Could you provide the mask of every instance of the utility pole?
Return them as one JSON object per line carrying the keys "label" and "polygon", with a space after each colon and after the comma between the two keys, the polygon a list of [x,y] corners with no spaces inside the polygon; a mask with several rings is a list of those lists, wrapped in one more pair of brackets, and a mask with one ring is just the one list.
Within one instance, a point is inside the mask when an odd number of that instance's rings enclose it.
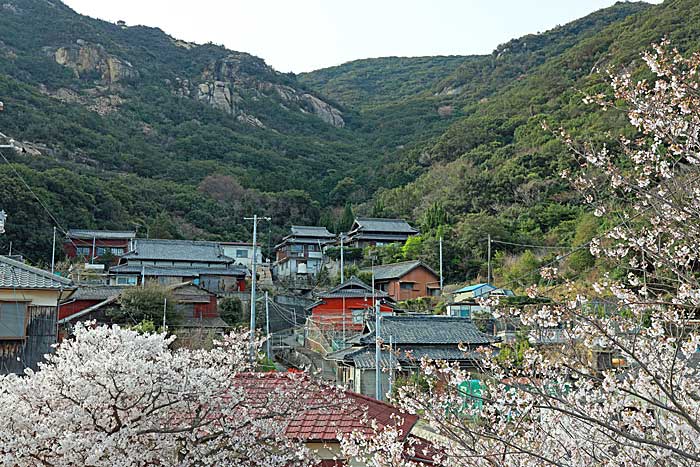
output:
{"label": "utility pole", "polygon": [[344,235],[342,232],[340,235],[340,280],[341,284],[344,283]]}
{"label": "utility pole", "polygon": [[54,274],[55,270],[55,258],[56,238],[56,228],[54,225],[53,230],[53,239],[52,248],[51,269],[51,273]]}
{"label": "utility pole", "polygon": [[488,244],[487,265],[487,283],[490,284],[491,282],[491,236],[492,235],[488,234]]}
{"label": "utility pole", "polygon": [[266,324],[266,337],[267,335],[266,344],[267,356],[268,360],[272,361],[271,338],[270,332],[269,313],[269,304],[268,291],[265,291],[265,302]]}
{"label": "utility pole", "polygon": [[440,283],[440,289],[442,292],[443,288],[443,240],[442,235],[439,239],[439,261]]}
{"label": "utility pole", "polygon": [[256,309],[256,287],[257,265],[256,257],[257,239],[257,225],[259,220],[267,220],[268,222],[272,219],[268,217],[258,217],[256,213],[253,217],[245,217],[244,220],[253,220],[253,247],[251,291],[250,326],[250,355],[251,365],[255,365],[255,345]]}
{"label": "utility pole", "polygon": [[163,318],[163,320],[162,329],[164,333],[166,330],[166,320],[167,302],[167,298],[168,297],[164,298]]}
{"label": "utility pole", "polygon": [[381,324],[380,305],[376,303],[375,308],[375,335],[376,339],[375,344],[375,387],[376,399],[381,401],[383,399],[381,391],[381,371],[380,367],[381,347],[381,332],[380,328]]}
{"label": "utility pole", "polygon": [[4,234],[5,232],[5,223],[7,219],[7,215],[5,211],[4,210],[0,210],[0,234]]}

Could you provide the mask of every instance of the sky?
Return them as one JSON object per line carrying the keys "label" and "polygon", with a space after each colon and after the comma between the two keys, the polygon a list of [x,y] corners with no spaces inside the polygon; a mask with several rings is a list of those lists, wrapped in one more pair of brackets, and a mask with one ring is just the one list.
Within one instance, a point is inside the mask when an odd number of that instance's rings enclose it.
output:
{"label": "sky", "polygon": [[236,51],[247,52],[260,57],[279,71],[298,73],[336,65],[356,59],[390,56],[459,55],[490,53],[497,45],[526,34],[542,32],[586,15],[598,9],[614,4],[615,0],[247,0],[63,0],[79,13],[113,22],[124,20],[129,25],[145,25],[159,28],[179,39],[199,43],[214,42]]}

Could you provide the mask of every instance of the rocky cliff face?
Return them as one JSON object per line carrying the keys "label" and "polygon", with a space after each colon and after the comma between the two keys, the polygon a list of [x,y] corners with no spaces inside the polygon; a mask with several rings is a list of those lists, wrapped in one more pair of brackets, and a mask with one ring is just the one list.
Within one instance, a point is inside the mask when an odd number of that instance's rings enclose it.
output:
{"label": "rocky cliff face", "polygon": [[267,65],[261,60],[247,54],[236,53],[222,58],[209,65],[203,72],[193,91],[189,80],[179,80],[178,94],[189,96],[235,116],[240,117],[239,120],[249,123],[254,121],[258,127],[261,120],[244,112],[244,102],[246,97],[258,98],[267,97],[282,101],[283,104],[294,104],[301,112],[313,114],[325,122],[336,127],[343,127],[345,123],[341,111],[319,98],[282,82],[282,75]]}
{"label": "rocky cliff face", "polygon": [[102,46],[98,44],[89,44],[82,40],[78,40],[75,45],[57,48],[53,53],[54,58],[57,63],[72,69],[78,78],[83,78],[96,77],[106,84],[112,84],[122,81],[138,78],[138,73],[130,63],[106,52]]}

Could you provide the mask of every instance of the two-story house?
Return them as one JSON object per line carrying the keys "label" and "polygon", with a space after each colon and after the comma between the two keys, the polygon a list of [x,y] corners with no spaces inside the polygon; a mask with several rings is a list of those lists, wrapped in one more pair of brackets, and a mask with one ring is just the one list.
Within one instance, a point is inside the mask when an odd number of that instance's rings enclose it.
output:
{"label": "two-story house", "polygon": [[406,221],[399,219],[367,218],[359,217],[355,219],[349,232],[344,237],[344,244],[351,247],[358,248],[364,248],[370,246],[383,246],[395,243],[404,244],[409,237],[419,234],[419,231],[409,225]]}
{"label": "two-story house", "polygon": [[68,259],[83,258],[89,262],[107,256],[119,258],[127,252],[131,250],[136,236],[136,232],[130,231],[115,231],[99,230],[77,229],[69,229],[64,242],[64,250]]}
{"label": "two-story house", "polygon": [[396,301],[401,301],[424,297],[439,295],[440,291],[440,279],[438,274],[423,262],[417,260],[374,266],[374,268],[363,271],[374,274],[376,288],[386,293]]}
{"label": "two-story house", "polygon": [[280,243],[275,247],[276,259],[273,269],[275,276],[279,278],[289,278],[297,275],[314,276],[320,272],[323,264],[323,251],[324,247],[334,242],[337,237],[324,227],[310,226],[292,226],[290,234],[284,237]]}
{"label": "two-story house", "polygon": [[234,259],[236,264],[243,265],[252,271],[253,255],[255,251],[255,262],[258,266],[263,263],[263,256],[260,243],[256,245],[255,250],[253,247],[253,243],[243,242],[219,242],[225,255]]}
{"label": "two-story house", "polygon": [[235,264],[235,260],[225,255],[222,246],[216,242],[184,240],[138,239],[133,241],[133,249],[122,256],[118,265],[110,268],[110,285],[133,286],[149,280],[156,281],[161,284],[176,284],[190,281],[217,295],[245,290],[245,278],[249,271],[245,266]]}

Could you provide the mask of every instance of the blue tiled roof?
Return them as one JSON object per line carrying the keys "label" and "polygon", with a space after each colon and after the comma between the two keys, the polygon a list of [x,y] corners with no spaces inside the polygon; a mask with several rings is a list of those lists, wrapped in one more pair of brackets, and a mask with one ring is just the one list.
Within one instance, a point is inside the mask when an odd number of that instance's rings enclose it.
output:
{"label": "blue tiled roof", "polygon": [[473,291],[481,288],[485,286],[492,287],[494,290],[496,287],[490,284],[486,283],[478,283],[480,284],[475,284],[464,287],[455,291],[454,293],[461,293]]}

